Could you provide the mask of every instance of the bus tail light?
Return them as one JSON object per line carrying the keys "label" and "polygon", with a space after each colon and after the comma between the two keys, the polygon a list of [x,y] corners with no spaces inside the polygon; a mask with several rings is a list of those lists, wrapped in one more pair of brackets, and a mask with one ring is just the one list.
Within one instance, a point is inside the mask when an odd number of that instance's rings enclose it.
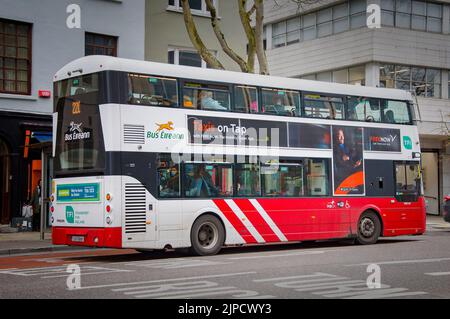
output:
{"label": "bus tail light", "polygon": [[50,209],[51,213],[55,212],[54,211],[54,206],[51,206]]}
{"label": "bus tail light", "polygon": [[106,195],[106,199],[107,201],[111,201],[112,199],[112,197],[110,193],[107,193]]}
{"label": "bus tail light", "polygon": [[107,205],[106,207],[106,211],[107,213],[111,213],[111,211],[112,209],[110,205]]}

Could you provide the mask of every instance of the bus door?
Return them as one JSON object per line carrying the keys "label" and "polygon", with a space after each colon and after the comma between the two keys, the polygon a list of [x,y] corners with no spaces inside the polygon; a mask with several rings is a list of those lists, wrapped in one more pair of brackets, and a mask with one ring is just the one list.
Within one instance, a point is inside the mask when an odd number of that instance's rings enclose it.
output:
{"label": "bus door", "polygon": [[421,189],[421,179],[420,164],[417,162],[396,162],[395,164],[395,203],[390,202],[398,208],[399,220],[401,228],[413,228],[417,227],[417,223],[423,219],[420,199]]}

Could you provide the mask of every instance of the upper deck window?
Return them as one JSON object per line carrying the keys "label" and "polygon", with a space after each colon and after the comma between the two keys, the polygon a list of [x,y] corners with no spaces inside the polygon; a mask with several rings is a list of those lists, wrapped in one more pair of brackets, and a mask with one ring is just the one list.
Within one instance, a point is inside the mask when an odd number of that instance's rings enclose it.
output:
{"label": "upper deck window", "polygon": [[327,96],[316,94],[306,94],[304,97],[305,115],[308,117],[320,118],[333,119],[344,119],[344,102],[342,97],[337,97]]}
{"label": "upper deck window", "polygon": [[297,92],[288,90],[278,89],[262,88],[262,102],[261,109],[262,113],[266,113],[271,114],[287,116],[298,116],[299,114],[300,94]]}
{"label": "upper deck window", "polygon": [[387,100],[384,107],[383,111],[384,115],[384,122],[387,123],[403,124],[407,124],[411,123],[410,115],[407,102],[401,101],[397,101]]}
{"label": "upper deck window", "polygon": [[185,83],[183,90],[183,107],[190,108],[206,110],[219,110],[223,111],[230,110],[230,94],[228,86],[214,85],[210,85],[195,83]]}
{"label": "upper deck window", "polygon": [[236,112],[253,113],[258,113],[258,106],[257,91],[256,87],[242,86],[235,86],[235,104],[234,108]]}
{"label": "upper deck window", "polygon": [[134,104],[157,106],[178,106],[177,81],[174,79],[135,74],[129,74],[129,103]]}
{"label": "upper deck window", "polygon": [[381,109],[380,100],[378,99],[359,97],[349,97],[348,100],[347,118],[350,120],[366,121],[371,122],[381,122]]}

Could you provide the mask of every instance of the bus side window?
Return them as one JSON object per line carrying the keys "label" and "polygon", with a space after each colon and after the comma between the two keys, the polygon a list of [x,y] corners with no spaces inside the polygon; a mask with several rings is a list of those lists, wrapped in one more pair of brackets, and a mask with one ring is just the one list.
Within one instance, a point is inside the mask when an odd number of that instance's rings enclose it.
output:
{"label": "bus side window", "polygon": [[384,117],[383,121],[386,123],[399,124],[410,124],[411,120],[407,102],[403,101],[386,100],[384,103],[384,110],[383,108]]}
{"label": "bus side window", "polygon": [[129,103],[134,104],[157,106],[168,106],[177,107],[178,105],[177,80],[174,79],[164,78],[138,74],[129,74]]}
{"label": "bus side window", "polygon": [[258,107],[257,90],[255,87],[241,86],[235,86],[234,92],[235,102],[234,109],[236,112],[251,113],[258,113]]}
{"label": "bus side window", "polygon": [[173,198],[180,197],[180,164],[173,162],[170,154],[161,154],[159,158],[157,172],[158,170],[159,198]]}
{"label": "bus side window", "polygon": [[381,122],[381,108],[382,106],[379,99],[375,99],[362,97],[352,97],[347,97],[347,119],[352,120],[364,121],[371,122]]}
{"label": "bus side window", "polygon": [[325,196],[330,194],[329,179],[329,161],[326,159],[307,159],[305,162],[306,172],[307,196]]}
{"label": "bus side window", "polygon": [[267,88],[263,88],[261,91],[262,95],[261,112],[263,113],[286,116],[299,116],[300,98],[299,92],[287,90]]}
{"label": "bus side window", "polygon": [[398,201],[416,201],[421,191],[421,183],[420,168],[418,163],[396,163],[395,166],[396,188],[395,193]]}
{"label": "bus side window", "polygon": [[184,167],[184,188],[185,196],[190,198],[195,197],[207,198],[216,197],[226,197],[233,196],[233,172],[231,164],[203,163],[187,163]]}
{"label": "bus side window", "polygon": [[304,110],[307,117],[319,118],[332,119],[344,119],[344,103],[342,97],[326,96],[321,95],[317,94],[306,94],[304,97]]}
{"label": "bus side window", "polygon": [[278,164],[263,165],[261,168],[261,172],[263,188],[263,196],[292,197],[299,197],[304,195],[303,180],[303,165],[300,163],[276,163]]}

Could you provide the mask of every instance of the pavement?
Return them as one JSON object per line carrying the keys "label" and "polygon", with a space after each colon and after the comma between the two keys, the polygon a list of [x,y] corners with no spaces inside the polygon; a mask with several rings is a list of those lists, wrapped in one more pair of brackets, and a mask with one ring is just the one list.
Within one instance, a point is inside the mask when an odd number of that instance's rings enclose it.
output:
{"label": "pavement", "polygon": [[[0,233],[0,255],[14,255],[38,252],[65,251],[84,249],[91,249],[89,248],[58,245],[53,245],[51,242],[51,231],[45,233],[45,240],[40,240],[40,236],[39,232],[28,232],[6,233]],[[427,229],[450,229],[450,223],[446,223],[441,216],[427,216]]]}

